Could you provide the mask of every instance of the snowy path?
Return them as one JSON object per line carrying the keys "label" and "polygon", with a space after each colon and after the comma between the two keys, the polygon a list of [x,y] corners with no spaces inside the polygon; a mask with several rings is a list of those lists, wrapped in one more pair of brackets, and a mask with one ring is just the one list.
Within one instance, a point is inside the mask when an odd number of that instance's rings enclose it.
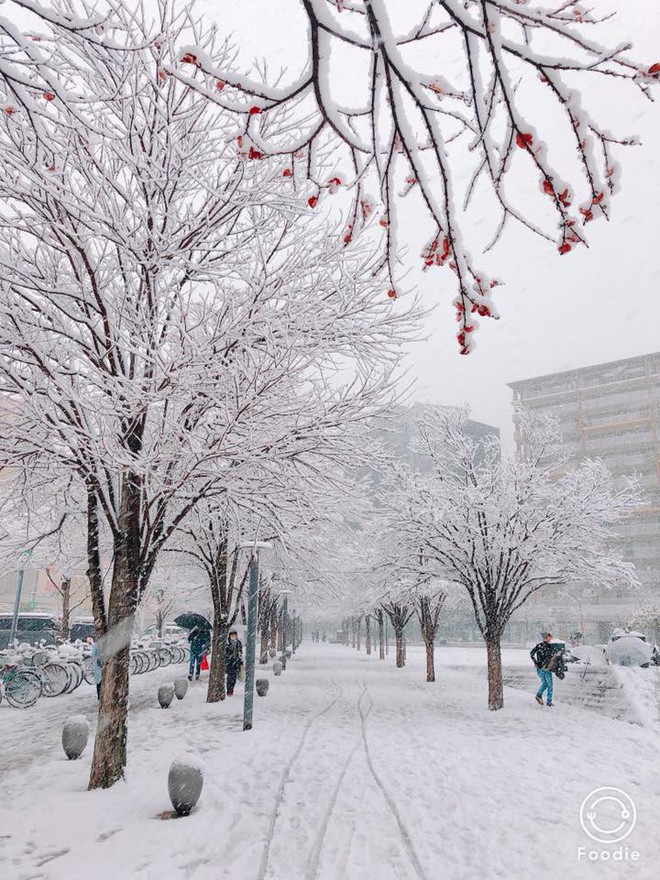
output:
{"label": "snowy path", "polygon": [[[505,711],[491,714],[485,710],[485,682],[469,651],[441,649],[435,686],[424,683],[422,652],[411,650],[404,670],[344,647],[305,644],[280,678],[272,678],[268,698],[255,700],[255,730],[242,733],[240,696],[211,707],[204,702],[205,687],[195,686],[184,700],[165,712],[154,706],[156,685],[171,677],[166,669],[133,680],[128,779],[108,792],[86,792],[90,748],[79,762],[66,762],[58,745],[62,716],[85,709],[72,700],[68,710],[56,700],[36,707],[34,714],[0,711],[0,877],[4,880],[114,880],[127,877],[142,880],[373,880],[523,880],[655,878],[660,857],[660,747],[656,732],[560,703],[553,711],[537,706],[529,693],[507,688]],[[625,843],[641,852],[638,863],[578,863],[577,848],[595,846],[580,828],[579,807],[591,790],[608,784],[628,791],[638,808],[638,824]],[[169,808],[165,780],[171,758],[190,751],[202,756],[207,780],[198,811],[186,820],[160,821],[158,815]],[[12,743],[20,764],[8,770],[6,748]]]}

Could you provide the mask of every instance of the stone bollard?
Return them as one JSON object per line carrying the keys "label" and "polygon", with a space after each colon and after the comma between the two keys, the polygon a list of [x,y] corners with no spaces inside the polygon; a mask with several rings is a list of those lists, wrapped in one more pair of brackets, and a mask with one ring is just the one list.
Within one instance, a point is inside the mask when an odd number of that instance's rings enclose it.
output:
{"label": "stone bollard", "polygon": [[274,676],[280,676],[284,667],[280,661],[275,661],[272,667]]}
{"label": "stone bollard", "polygon": [[87,745],[89,733],[89,724],[87,720],[84,716],[71,716],[65,723],[62,732],[62,745],[68,759],[74,760],[79,758]]}
{"label": "stone bollard", "polygon": [[261,678],[256,680],[255,685],[258,696],[262,697],[267,695],[269,688],[269,680]]}
{"label": "stone bollard", "polygon": [[184,698],[187,692],[188,686],[188,682],[187,678],[179,678],[174,680],[174,692],[177,699],[180,700]]}
{"label": "stone bollard", "polygon": [[204,775],[200,762],[195,757],[183,757],[172,761],[168,776],[168,793],[174,809],[179,816],[188,816],[198,802],[203,787]]}
{"label": "stone bollard", "polygon": [[171,704],[174,697],[175,688],[173,684],[164,684],[159,687],[158,692],[158,700],[161,708],[168,708]]}

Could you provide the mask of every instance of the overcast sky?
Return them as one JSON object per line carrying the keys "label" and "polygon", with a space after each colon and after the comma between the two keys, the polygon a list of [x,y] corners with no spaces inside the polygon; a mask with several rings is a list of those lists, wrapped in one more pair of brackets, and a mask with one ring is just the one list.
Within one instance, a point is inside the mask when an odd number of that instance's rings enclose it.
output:
{"label": "overcast sky", "polygon": [[[415,396],[419,401],[470,405],[474,417],[500,426],[507,434],[510,422],[510,394],[506,382],[537,375],[660,350],[660,235],[660,89],[655,89],[658,101],[652,105],[632,88],[621,90],[603,77],[596,78],[586,97],[588,107],[604,126],[619,135],[639,134],[644,145],[617,150],[623,168],[621,192],[613,199],[611,223],[600,220],[589,225],[589,245],[561,258],[552,247],[520,228],[512,228],[486,261],[481,261],[491,276],[502,278],[507,283],[496,292],[502,321],[482,321],[474,354],[461,358],[455,342],[456,326],[450,301],[454,295],[451,274],[440,269],[433,275],[411,274],[408,284],[419,283],[428,304],[438,304],[428,324],[428,340],[410,347],[410,368],[416,379]],[[299,0],[251,0],[246,4],[228,0],[204,0],[198,5],[217,21],[221,33],[233,31],[244,61],[267,55],[298,73],[306,52],[304,23]],[[602,27],[598,39],[614,45],[629,40],[634,43],[633,56],[648,65],[660,60],[660,2],[656,0],[592,0],[584,6],[605,13],[616,9],[616,19]],[[388,5],[405,9],[410,0],[388,0]],[[551,141],[553,132],[542,132]]]}

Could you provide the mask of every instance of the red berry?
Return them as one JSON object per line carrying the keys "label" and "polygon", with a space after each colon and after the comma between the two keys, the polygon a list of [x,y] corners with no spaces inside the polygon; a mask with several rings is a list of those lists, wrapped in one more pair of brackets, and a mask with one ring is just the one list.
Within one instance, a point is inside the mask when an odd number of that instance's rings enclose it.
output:
{"label": "red berry", "polygon": [[557,247],[560,254],[565,254],[571,251],[571,245],[567,242],[565,242]]}
{"label": "red berry", "polygon": [[197,58],[195,54],[189,53],[184,53],[180,60],[182,63],[197,64]]}
{"label": "red berry", "polygon": [[387,296],[391,299],[395,299],[397,298],[397,294],[395,289],[389,289],[387,292]]}
{"label": "red berry", "polygon": [[308,204],[310,208],[315,208],[317,204],[318,200],[318,196],[311,196],[308,200]]}
{"label": "red berry", "polygon": [[217,80],[215,86],[216,90],[221,91],[225,88],[226,84],[225,82],[221,80]]}
{"label": "red berry", "polygon": [[46,101],[50,102],[50,101],[54,100],[55,96],[54,93],[50,92],[43,92],[43,97]]}
{"label": "red berry", "polygon": [[651,75],[660,73],[660,62],[656,63],[655,63],[649,67],[648,72]]}
{"label": "red berry", "polygon": [[257,106],[251,106],[249,110],[249,115],[257,115],[261,113],[263,111]]}
{"label": "red berry", "polygon": [[516,136],[516,143],[519,148],[526,148],[533,143],[533,136],[529,133],[518,132]]}
{"label": "red berry", "polygon": [[289,168],[285,168],[282,173],[283,178],[284,177],[291,177],[292,175],[292,170]]}

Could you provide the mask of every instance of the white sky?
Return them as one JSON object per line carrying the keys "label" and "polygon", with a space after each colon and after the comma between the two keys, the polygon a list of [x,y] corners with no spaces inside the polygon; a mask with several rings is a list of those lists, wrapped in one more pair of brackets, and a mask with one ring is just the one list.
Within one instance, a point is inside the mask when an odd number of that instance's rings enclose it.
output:
{"label": "white sky", "polygon": [[[590,249],[580,248],[564,257],[523,229],[513,227],[487,259],[479,261],[491,277],[504,278],[506,285],[497,289],[496,301],[503,320],[482,322],[477,338],[477,350],[468,357],[460,357],[455,340],[456,325],[451,300],[454,295],[452,274],[438,268],[435,274],[409,276],[408,283],[418,281],[428,304],[439,303],[428,324],[428,339],[410,347],[410,368],[416,379],[415,399],[426,402],[470,405],[473,417],[498,425],[508,435],[510,422],[510,394],[505,382],[660,350],[660,235],[660,89],[655,88],[656,105],[638,97],[634,88],[621,91],[601,76],[586,96],[591,111],[605,127],[622,136],[636,134],[642,138],[643,146],[618,149],[616,157],[623,165],[622,190],[612,201],[612,222],[599,220],[588,227]],[[306,54],[304,21],[299,0],[251,0],[246,4],[230,0],[200,0],[197,8],[215,19],[221,33],[233,32],[244,62],[268,55],[298,75]],[[592,0],[582,5],[601,13],[617,10],[616,20],[604,26],[597,39],[613,45],[626,41],[634,42],[633,56],[648,65],[660,60],[660,0]],[[388,5],[405,9],[411,0],[388,0]],[[546,142],[553,134],[536,123]],[[420,263],[413,252],[410,263]],[[415,217],[407,215],[405,221],[414,223]]]}

